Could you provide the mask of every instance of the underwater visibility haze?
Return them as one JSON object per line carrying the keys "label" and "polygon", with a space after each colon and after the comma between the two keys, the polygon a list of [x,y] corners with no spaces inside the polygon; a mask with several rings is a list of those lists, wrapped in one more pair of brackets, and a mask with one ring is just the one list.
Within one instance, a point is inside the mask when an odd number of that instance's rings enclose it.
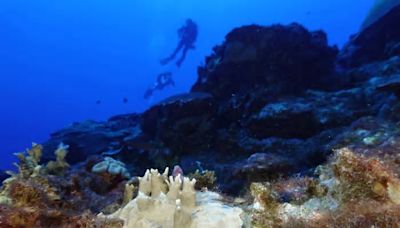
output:
{"label": "underwater visibility haze", "polygon": [[322,227],[400,227],[400,0],[200,0],[57,0],[13,0],[0,2],[0,184],[0,227],[46,227],[163,228]]}

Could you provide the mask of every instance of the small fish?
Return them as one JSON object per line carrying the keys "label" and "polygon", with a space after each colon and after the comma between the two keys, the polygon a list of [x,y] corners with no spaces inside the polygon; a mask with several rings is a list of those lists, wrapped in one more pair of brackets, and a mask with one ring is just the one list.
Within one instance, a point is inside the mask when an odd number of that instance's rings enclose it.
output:
{"label": "small fish", "polygon": [[123,102],[124,104],[128,103],[128,98],[124,97],[126,98],[123,98]]}
{"label": "small fish", "polygon": [[101,100],[97,100],[96,102],[96,106],[97,105],[101,104]]}

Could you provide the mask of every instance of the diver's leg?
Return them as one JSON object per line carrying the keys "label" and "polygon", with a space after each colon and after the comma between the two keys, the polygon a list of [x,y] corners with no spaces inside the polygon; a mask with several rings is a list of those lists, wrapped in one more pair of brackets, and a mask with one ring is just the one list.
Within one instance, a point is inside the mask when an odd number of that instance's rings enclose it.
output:
{"label": "diver's leg", "polygon": [[186,57],[186,55],[189,49],[191,49],[191,48],[187,46],[186,45],[183,49],[181,57],[176,63],[177,66],[180,67]]}
{"label": "diver's leg", "polygon": [[184,44],[183,42],[179,42],[178,46],[176,48],[172,54],[168,57],[161,60],[160,61],[161,64],[164,65],[166,64],[175,58],[179,51],[183,48]]}

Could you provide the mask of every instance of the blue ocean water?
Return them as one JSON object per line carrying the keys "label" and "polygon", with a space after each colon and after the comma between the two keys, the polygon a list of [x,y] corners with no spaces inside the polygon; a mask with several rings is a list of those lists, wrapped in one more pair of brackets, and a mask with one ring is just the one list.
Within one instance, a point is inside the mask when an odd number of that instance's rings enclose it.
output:
{"label": "blue ocean water", "polygon": [[[215,45],[221,43],[228,32],[238,26],[255,23],[263,25],[298,22],[310,29],[324,29],[328,34],[330,43],[342,46],[351,34],[356,33],[374,0],[353,1],[339,0],[286,0],[276,1],[254,0],[131,0],[108,1],[104,0],[37,0],[33,1],[21,0],[0,1],[0,152],[2,156],[0,163],[0,169],[9,168],[14,159],[12,153],[20,151],[29,146],[32,141],[39,142],[46,140],[50,133],[71,123],[88,119],[103,120],[113,115],[118,114],[143,111],[152,104],[168,96],[187,91],[196,79],[196,69]],[[173,64],[161,66],[158,61],[172,52],[178,40],[176,31],[184,22],[186,18],[192,18],[199,25],[199,34],[195,50],[190,52],[180,69]],[[151,100],[143,100],[143,93],[154,81],[157,74],[166,71],[172,71],[176,86],[157,93]],[[123,98],[127,98],[128,102],[124,103]]]}

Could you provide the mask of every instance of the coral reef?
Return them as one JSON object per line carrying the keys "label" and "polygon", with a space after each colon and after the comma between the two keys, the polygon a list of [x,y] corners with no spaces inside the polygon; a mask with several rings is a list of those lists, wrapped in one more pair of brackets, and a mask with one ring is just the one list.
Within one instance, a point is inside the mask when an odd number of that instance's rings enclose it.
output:
{"label": "coral reef", "polygon": [[36,144],[37,143],[32,143],[32,148],[28,150],[26,150],[26,154],[28,154],[28,156],[25,155],[25,153],[15,153],[15,154],[18,158],[20,164],[15,164],[17,167],[21,178],[28,178],[33,175],[37,175],[41,168],[41,166],[39,166],[39,164],[42,154],[43,149],[42,145]]}
{"label": "coral reef", "polygon": [[[3,182],[0,192],[0,223],[2,227],[91,227],[95,225],[98,227],[121,227],[121,221],[114,220],[104,221],[97,219],[96,213],[104,209],[109,205],[115,204],[120,205],[118,202],[122,200],[122,193],[112,192],[112,189],[103,195],[97,195],[93,189],[98,189],[96,184],[100,186],[109,185],[105,182],[98,183],[94,183],[96,180],[100,182],[95,176],[91,176],[83,167],[70,170],[68,165],[64,160],[65,156],[68,152],[68,146],[61,143],[55,153],[57,161],[50,161],[45,167],[40,164],[43,146],[37,144],[33,144],[32,148],[25,153],[18,153],[16,154],[20,161],[18,165],[19,173],[14,173],[10,172],[11,176]],[[113,189],[119,189],[115,185]]]}
{"label": "coral reef", "polygon": [[[236,194],[246,191],[245,187],[253,181],[264,181],[294,174],[321,164],[331,152],[334,136],[342,133],[351,123],[364,116],[376,116],[384,104],[389,101],[390,93],[375,89],[387,75],[375,74],[380,80],[369,80],[372,74],[365,68],[368,80],[361,81],[355,86],[334,73],[335,57],[338,49],[327,44],[325,34],[319,31],[310,32],[298,24],[284,25],[276,25],[265,27],[253,25],[234,29],[206,60],[205,65],[199,68],[198,80],[190,93],[173,96],[153,106],[141,114],[133,114],[114,117],[104,122],[87,122],[77,123],[52,135],[51,139],[44,144],[44,161],[50,158],[55,145],[61,141],[71,145],[66,160],[72,164],[94,155],[104,155],[123,162],[133,176],[141,175],[148,167],[162,168],[179,164],[187,173],[194,173],[198,169],[196,161],[201,162],[207,170],[214,171],[219,189],[225,193]],[[211,62],[217,63],[210,69]],[[258,58],[253,57],[255,49]],[[314,84],[306,85],[309,81]]]}
{"label": "coral reef", "polygon": [[399,180],[395,178],[394,174],[389,172],[384,166],[379,159],[373,158],[365,158],[362,156],[358,156],[348,149],[342,149],[337,152],[334,159],[335,161],[332,165],[332,170],[336,179],[339,183],[337,187],[341,195],[336,197],[345,202],[352,200],[358,200],[368,198],[379,200],[390,200],[396,203],[400,203],[397,199],[395,191],[390,190],[392,189],[396,189],[400,186]]}
{"label": "coral reef", "polygon": [[[309,32],[301,25],[294,23],[286,26],[274,25],[266,27],[255,25],[245,26],[235,29],[228,34],[223,44],[215,47],[212,55],[206,58],[205,66],[198,68],[198,79],[192,88],[192,92],[207,92],[219,99],[228,99],[233,95],[239,95],[255,89],[260,85],[269,91],[269,96],[288,94],[297,94],[311,88],[323,88],[323,81],[329,78],[334,69],[334,61],[338,51],[336,47],[328,46],[325,33],[321,31]],[[242,80],[245,72],[246,79]]]}
{"label": "coral reef", "polygon": [[[0,192],[0,225],[8,227],[241,227],[397,227],[400,222],[400,59],[399,6],[395,6],[353,37],[339,53],[336,47],[328,45],[325,34],[320,31],[310,32],[299,24],[265,26],[251,25],[235,29],[227,35],[224,42],[214,48],[212,53],[198,69],[198,78],[190,92],[171,97],[151,107],[143,113],[115,116],[104,122],[87,121],[74,124],[53,134],[43,145],[35,144],[24,153],[16,154],[19,159],[18,173],[7,172]],[[160,175],[156,169],[175,166],[171,177],[167,171]],[[156,167],[139,178],[149,167]]]}
{"label": "coral reef", "polygon": [[[318,167],[319,177],[311,181],[300,178],[296,178],[265,184],[258,183],[252,185],[252,193],[255,197],[253,221],[255,227],[338,227],[346,226],[357,227],[368,227],[372,226],[385,227],[396,227],[400,222],[400,203],[399,199],[400,189],[400,180],[397,173],[393,172],[388,164],[374,156],[367,157],[355,153],[346,147],[336,151],[328,164]],[[289,190],[290,195],[301,195],[302,201],[295,197],[287,197],[283,202],[280,197],[285,190]]]}
{"label": "coral reef", "polygon": [[219,201],[221,197],[217,193],[209,192],[196,192],[194,188],[196,181],[195,179],[183,178],[179,175],[175,177],[171,176],[168,177],[168,169],[162,174],[153,169],[147,171],[143,177],[139,179],[139,195],[122,208],[114,213],[107,216],[100,214],[98,217],[108,219],[123,219],[125,228],[163,227],[170,228],[208,227],[213,228],[222,227],[242,228],[243,222],[240,216],[243,212],[240,208],[230,207],[223,204]]}

